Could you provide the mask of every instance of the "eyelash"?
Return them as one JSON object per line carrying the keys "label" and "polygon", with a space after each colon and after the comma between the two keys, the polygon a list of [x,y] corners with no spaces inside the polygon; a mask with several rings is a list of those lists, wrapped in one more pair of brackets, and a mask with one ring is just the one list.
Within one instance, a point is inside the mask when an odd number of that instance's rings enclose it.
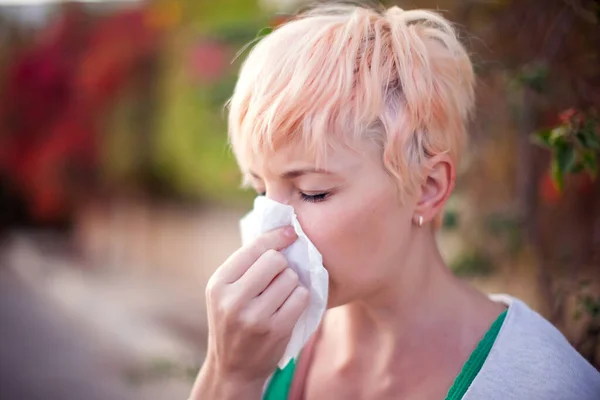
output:
{"label": "eyelash", "polygon": [[[326,192],[313,195],[308,195],[304,193],[300,193],[302,200],[303,201],[313,203],[323,202],[324,201],[329,197],[330,193]],[[260,192],[259,195],[261,196],[265,196],[267,192]]]}
{"label": "eyelash", "polygon": [[301,194],[302,200],[306,202],[316,203],[325,201],[328,197],[329,193],[325,192],[313,195],[309,195],[302,193]]}

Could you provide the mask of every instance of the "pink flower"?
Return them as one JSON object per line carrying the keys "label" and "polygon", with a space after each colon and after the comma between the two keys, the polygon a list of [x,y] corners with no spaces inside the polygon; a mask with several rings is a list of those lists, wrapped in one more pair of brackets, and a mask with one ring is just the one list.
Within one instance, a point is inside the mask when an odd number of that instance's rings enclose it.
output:
{"label": "pink flower", "polygon": [[197,80],[203,83],[208,83],[220,79],[226,72],[229,66],[228,59],[229,52],[224,45],[213,41],[204,41],[193,48],[190,53],[190,68],[192,77]]}

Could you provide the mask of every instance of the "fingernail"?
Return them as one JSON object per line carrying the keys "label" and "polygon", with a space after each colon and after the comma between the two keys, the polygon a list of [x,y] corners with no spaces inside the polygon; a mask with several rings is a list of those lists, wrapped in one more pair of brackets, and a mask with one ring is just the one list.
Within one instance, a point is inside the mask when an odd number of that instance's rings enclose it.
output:
{"label": "fingernail", "polygon": [[297,236],[293,227],[288,227],[284,229],[284,236],[292,238]]}

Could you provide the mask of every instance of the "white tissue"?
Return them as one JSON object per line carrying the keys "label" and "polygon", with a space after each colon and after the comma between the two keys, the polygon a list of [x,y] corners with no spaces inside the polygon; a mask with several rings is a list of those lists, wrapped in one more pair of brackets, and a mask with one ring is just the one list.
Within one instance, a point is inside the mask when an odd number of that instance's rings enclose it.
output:
{"label": "white tissue", "polygon": [[310,300],[309,305],[297,322],[283,356],[278,364],[280,368],[284,368],[292,358],[296,358],[303,347],[317,328],[326,309],[328,293],[328,274],[322,263],[322,256],[303,231],[299,223],[293,207],[279,203],[260,195],[254,202],[254,209],[240,220],[242,242],[245,244],[262,234],[270,230],[289,225],[293,226],[298,238],[292,245],[281,251],[286,257],[291,268],[298,274],[301,284],[310,291]]}

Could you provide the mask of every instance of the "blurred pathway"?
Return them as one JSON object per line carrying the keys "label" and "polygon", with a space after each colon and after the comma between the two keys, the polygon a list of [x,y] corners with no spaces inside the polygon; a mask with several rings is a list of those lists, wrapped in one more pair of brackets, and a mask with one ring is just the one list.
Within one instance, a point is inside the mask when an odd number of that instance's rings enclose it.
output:
{"label": "blurred pathway", "polygon": [[[14,233],[6,243],[0,263],[0,324],[2,328],[0,347],[0,398],[24,400],[39,398],[27,393],[8,395],[22,387],[33,392],[42,387],[56,388],[56,397],[50,389],[43,400],[99,399],[150,400],[186,398],[193,378],[204,357],[206,337],[204,290],[208,277],[238,245],[238,220],[243,212],[227,210],[166,208],[158,210],[124,204],[122,209],[94,210],[82,217],[73,240],[36,233]],[[90,390],[97,396],[82,395]],[[65,394],[66,387],[73,391]]]}

